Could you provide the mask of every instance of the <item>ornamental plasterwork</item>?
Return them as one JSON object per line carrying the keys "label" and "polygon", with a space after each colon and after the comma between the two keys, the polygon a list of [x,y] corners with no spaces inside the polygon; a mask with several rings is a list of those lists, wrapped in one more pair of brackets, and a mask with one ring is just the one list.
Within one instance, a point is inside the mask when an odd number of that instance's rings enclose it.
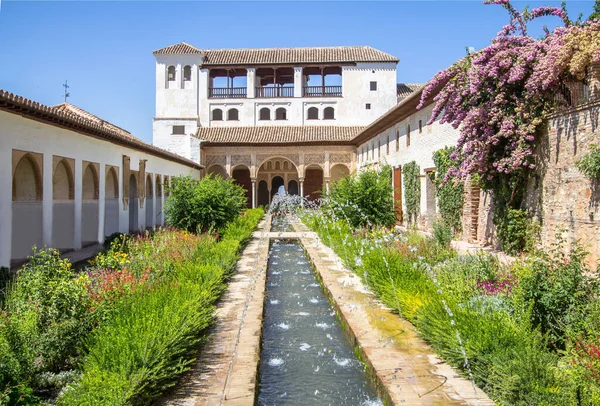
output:
{"label": "ornamental plasterwork", "polygon": [[329,160],[331,164],[338,163],[350,164],[352,160],[351,154],[347,153],[334,153],[329,155]]}
{"label": "ornamental plasterwork", "polygon": [[206,166],[207,168],[213,165],[218,165],[225,166],[226,164],[226,157],[223,155],[208,155],[206,159]]}
{"label": "ornamental plasterwork", "polygon": [[251,165],[251,156],[249,155],[232,155],[231,158],[231,165],[234,166],[241,165],[245,165],[249,168]]}
{"label": "ornamental plasterwork", "polygon": [[266,160],[270,158],[276,158],[281,157],[286,158],[292,162],[297,167],[299,164],[299,156],[298,154],[276,153],[272,153],[270,154],[257,154],[256,157],[256,165],[258,165],[262,163]]}
{"label": "ornamental plasterwork", "polygon": [[305,165],[314,164],[322,164],[325,162],[325,158],[324,154],[305,154],[304,157],[304,163]]}

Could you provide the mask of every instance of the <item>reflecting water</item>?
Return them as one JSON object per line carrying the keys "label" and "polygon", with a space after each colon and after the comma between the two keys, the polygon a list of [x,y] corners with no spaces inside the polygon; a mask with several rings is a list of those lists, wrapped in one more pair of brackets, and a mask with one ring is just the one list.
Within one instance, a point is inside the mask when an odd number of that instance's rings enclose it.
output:
{"label": "reflecting water", "polygon": [[293,232],[294,230],[292,226],[285,216],[275,215],[272,218],[271,227],[271,231],[274,232]]}
{"label": "reflecting water", "polygon": [[[305,253],[298,242],[292,241],[274,240],[270,249],[267,282],[267,290],[260,369],[259,405],[382,405],[370,383],[363,366],[358,360],[349,341],[336,318],[335,314],[313,272]],[[274,227],[284,227],[285,219],[276,225],[274,220]]]}

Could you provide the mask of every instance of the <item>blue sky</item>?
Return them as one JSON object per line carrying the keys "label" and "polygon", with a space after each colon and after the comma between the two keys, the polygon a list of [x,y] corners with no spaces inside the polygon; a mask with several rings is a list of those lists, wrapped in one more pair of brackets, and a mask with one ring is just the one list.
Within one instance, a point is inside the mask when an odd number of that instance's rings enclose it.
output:
{"label": "blue sky", "polygon": [[[62,103],[63,83],[68,79],[71,95],[70,102],[130,131],[138,137],[151,142],[154,111],[155,67],[152,51],[183,40],[200,48],[287,47],[304,46],[369,45],[399,57],[398,81],[410,83],[424,82],[465,54],[465,47],[483,48],[507,21],[506,12],[499,6],[483,5],[481,1],[365,1],[295,2],[291,1],[235,2],[231,1],[145,2],[140,1],[122,2],[87,1],[41,2],[0,0],[0,88],[49,105]],[[572,19],[582,11],[586,18],[592,11],[593,1],[566,1]],[[525,6],[560,5],[557,1],[513,2],[519,10]],[[551,27],[558,21],[548,16],[543,22]],[[539,32],[542,22],[532,27]]]}

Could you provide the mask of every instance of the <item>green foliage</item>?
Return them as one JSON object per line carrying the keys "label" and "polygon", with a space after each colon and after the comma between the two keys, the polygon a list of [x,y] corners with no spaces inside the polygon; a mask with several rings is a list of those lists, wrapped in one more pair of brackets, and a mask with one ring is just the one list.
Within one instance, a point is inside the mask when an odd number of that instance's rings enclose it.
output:
{"label": "green foliage", "polygon": [[[584,155],[581,159],[576,162],[576,165],[581,172],[591,180],[600,180],[600,147],[596,145],[590,145],[590,152]],[[600,7],[597,2],[596,6]]]}
{"label": "green foliage", "polygon": [[420,168],[415,161],[411,161],[403,166],[404,187],[405,207],[406,206],[408,224],[412,224],[416,223],[420,208],[421,188],[419,176]]}
{"label": "green foliage", "polygon": [[596,0],[593,7],[593,13],[589,16],[588,20],[600,19],[600,0]]}
{"label": "green foliage", "polygon": [[447,147],[433,153],[433,159],[436,169],[435,183],[438,202],[439,214],[444,221],[451,229],[453,233],[460,231],[461,227],[461,219],[464,197],[464,184],[459,179],[452,177],[446,179],[449,169],[457,166],[456,162],[449,157],[454,151],[456,147]]}
{"label": "green foliage", "polygon": [[503,250],[509,254],[517,254],[522,251],[529,252],[533,252],[536,246],[539,235],[540,227],[539,223],[529,217],[525,210],[502,207],[496,207],[494,220],[496,224],[498,239]]}
{"label": "green foliage", "polygon": [[224,180],[217,176],[208,175],[199,181],[189,177],[179,176],[172,179],[169,197],[165,205],[165,209],[167,217],[167,225],[193,232],[214,231],[220,229],[239,215],[246,205],[245,191],[241,186],[234,184],[232,180]]}
{"label": "green foliage", "polygon": [[449,248],[453,236],[452,227],[448,225],[446,221],[441,219],[436,219],[433,223],[433,236],[436,243],[443,247]]}
{"label": "green foliage", "polygon": [[367,226],[382,226],[391,227],[396,221],[394,209],[393,190],[391,183],[392,172],[391,167],[386,165],[379,170],[369,169],[343,178],[333,184],[323,204],[337,217],[346,219],[355,228]]}

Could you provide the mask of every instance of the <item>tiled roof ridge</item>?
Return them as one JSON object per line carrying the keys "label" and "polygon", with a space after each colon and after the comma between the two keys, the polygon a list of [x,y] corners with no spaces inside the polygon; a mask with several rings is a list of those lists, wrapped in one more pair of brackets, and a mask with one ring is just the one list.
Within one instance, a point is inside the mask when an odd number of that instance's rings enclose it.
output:
{"label": "tiled roof ridge", "polygon": [[296,50],[319,49],[344,49],[359,48],[372,49],[376,50],[380,52],[385,52],[373,47],[369,45],[345,45],[323,46],[311,46],[289,47],[270,47],[232,48],[208,48],[204,49],[198,48],[188,43],[182,41],[182,42],[170,45],[159,49],[153,52],[156,52],[172,47],[179,45],[187,45],[199,51],[205,52],[228,51],[264,51],[287,50]]}
{"label": "tiled roof ridge", "polygon": [[52,107],[59,109],[66,109],[71,112],[75,114],[79,115],[85,119],[92,119],[92,121],[96,122],[103,126],[112,127],[131,137],[138,138],[133,136],[130,132],[126,130],[121,127],[116,125],[93,114],[75,105],[71,104],[67,102],[64,102],[59,104]]}
{"label": "tiled roof ridge", "polygon": [[[79,131],[86,130],[90,132],[95,132],[106,136],[105,139],[120,141],[121,143],[135,148],[142,149],[161,157],[179,162],[186,165],[200,168],[200,165],[193,161],[157,147],[142,140],[132,135],[128,137],[118,131],[85,118],[79,114],[43,104],[38,102],[15,94],[2,89],[0,89],[0,110],[5,110],[12,111],[5,106],[9,103],[13,103],[21,115],[28,115],[27,112],[23,113],[24,108],[33,110],[29,115],[36,116],[41,116],[42,120],[50,122],[52,117],[66,122],[61,125]],[[79,126],[84,128],[77,128]]]}

